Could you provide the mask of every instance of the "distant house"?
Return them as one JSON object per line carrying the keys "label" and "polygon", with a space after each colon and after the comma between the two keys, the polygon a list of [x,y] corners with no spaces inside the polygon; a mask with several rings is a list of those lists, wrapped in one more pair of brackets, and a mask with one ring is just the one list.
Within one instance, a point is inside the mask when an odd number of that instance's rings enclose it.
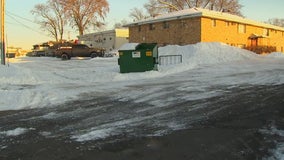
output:
{"label": "distant house", "polygon": [[142,43],[140,42],[152,43],[154,42],[160,45],[176,44],[181,45],[192,44],[200,42],[222,42],[234,46],[251,50],[258,53],[263,53],[275,51],[284,52],[284,28],[268,24],[262,23],[226,13],[197,8],[192,8],[158,16],[140,21],[134,22],[126,25],[129,29],[129,42]]}
{"label": "distant house", "polygon": [[120,46],[124,44],[129,42],[129,33],[128,28],[120,28],[122,29],[117,29],[99,32],[87,34],[80,36],[78,36],[79,43],[82,43],[87,45],[90,47],[97,47],[106,49],[106,53],[107,52],[118,49]]}

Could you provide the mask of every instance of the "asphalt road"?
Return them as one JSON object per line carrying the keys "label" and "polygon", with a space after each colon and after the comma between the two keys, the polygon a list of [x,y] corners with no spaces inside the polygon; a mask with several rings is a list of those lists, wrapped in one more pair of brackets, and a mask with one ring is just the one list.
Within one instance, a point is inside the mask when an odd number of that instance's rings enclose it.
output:
{"label": "asphalt road", "polygon": [[[94,159],[103,160],[114,159],[118,160],[131,159],[164,160],[177,159],[181,160],[186,159],[221,159],[238,159],[242,160],[263,159],[270,157],[277,159],[272,152],[279,143],[284,143],[284,137],[275,133],[274,130],[284,130],[284,85],[257,85],[225,86],[212,86],[205,91],[209,93],[219,93],[212,96],[192,99],[178,98],[182,95],[197,94],[187,90],[183,92],[175,93],[175,88],[187,83],[181,81],[177,84],[163,83],[159,84],[149,83],[145,85],[131,85],[119,94],[132,90],[138,91],[150,89],[154,84],[161,94],[150,99],[151,103],[140,102],[135,99],[126,99],[122,96],[114,97],[110,94],[100,93],[82,95],[77,101],[73,101],[63,105],[45,108],[0,112],[0,131],[8,131],[17,128],[25,128],[29,131],[17,136],[8,136],[1,132],[0,137],[0,160],[48,160],[77,159],[84,160]],[[164,100],[164,106],[155,105],[154,100],[161,104]],[[168,96],[175,97],[169,104]]]}

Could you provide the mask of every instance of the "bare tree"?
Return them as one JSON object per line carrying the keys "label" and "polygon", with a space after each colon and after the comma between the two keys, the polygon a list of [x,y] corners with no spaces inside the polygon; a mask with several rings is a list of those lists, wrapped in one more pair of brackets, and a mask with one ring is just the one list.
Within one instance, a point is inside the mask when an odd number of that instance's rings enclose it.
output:
{"label": "bare tree", "polygon": [[204,8],[217,11],[224,12],[229,12],[236,15],[241,15],[240,8],[241,10],[242,5],[240,5],[239,0],[149,0],[149,2],[144,5],[147,11],[151,14],[151,13],[164,12],[169,12],[181,10],[189,8],[197,7],[200,8]]}
{"label": "bare tree", "polygon": [[159,5],[160,5],[158,1],[156,0],[149,0],[149,2],[145,4],[144,5],[144,9],[146,9],[146,12],[144,12],[143,8],[141,9],[135,8],[134,7],[131,11],[129,15],[132,19],[133,21],[137,21],[150,17],[154,17],[162,13],[163,11],[164,13],[164,8],[160,7]]}
{"label": "bare tree", "polygon": [[217,11],[224,12],[229,12],[229,13],[242,16],[241,11],[240,11],[242,7],[242,5],[240,5],[238,0],[215,0],[213,4],[212,2],[212,7],[213,7],[212,9]]}
{"label": "bare tree", "polygon": [[129,16],[134,20],[132,21],[137,21],[142,20],[148,17],[143,13],[143,9],[133,8],[130,13]]}
{"label": "bare tree", "polygon": [[268,22],[270,24],[282,27],[284,27],[284,19],[274,18],[273,19],[269,19]]}
{"label": "bare tree", "polygon": [[40,23],[41,28],[46,31],[57,41],[62,41],[64,32],[64,27],[66,24],[66,22],[64,16],[64,11],[62,6],[58,3],[60,1],[58,0],[47,0],[49,1],[45,4],[37,4],[31,12],[32,14],[37,15],[35,16],[40,18],[35,20],[39,25]]}
{"label": "bare tree", "polygon": [[67,16],[69,21],[72,26],[77,28],[79,32],[79,35],[83,35],[85,30],[89,28],[91,26],[98,27],[102,24],[99,20],[99,18],[104,19],[109,10],[109,5],[107,1],[108,0],[60,0],[62,5],[63,5],[66,12],[67,12]]}
{"label": "bare tree", "polygon": [[149,0],[149,2],[145,4],[144,3],[144,7],[149,15],[152,17],[154,17],[158,15],[164,11],[164,8],[160,7],[159,5],[160,5],[158,1],[156,0]]}
{"label": "bare tree", "polygon": [[121,28],[128,23],[127,20],[123,19],[124,20],[120,20],[122,21],[114,24],[114,29],[117,28]]}

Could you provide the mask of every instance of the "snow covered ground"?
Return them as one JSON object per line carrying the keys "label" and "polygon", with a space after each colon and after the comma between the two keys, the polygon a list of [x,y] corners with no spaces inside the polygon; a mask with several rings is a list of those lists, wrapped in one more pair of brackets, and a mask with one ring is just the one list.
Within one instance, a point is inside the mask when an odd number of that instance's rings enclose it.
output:
{"label": "snow covered ground", "polygon": [[[155,81],[159,79],[166,81],[176,75],[185,72],[189,72],[193,75],[187,78],[192,80],[177,89],[182,92],[193,90],[195,94],[191,94],[181,95],[180,99],[193,99],[193,100],[212,97],[221,93],[215,92],[201,92],[209,87],[221,85],[233,87],[243,85],[282,85],[284,82],[283,70],[284,66],[284,54],[280,53],[273,53],[267,56],[261,55],[257,55],[251,52],[219,43],[199,43],[194,45],[180,46],[168,46],[159,48],[159,55],[182,55],[184,61],[180,64],[168,65],[160,65],[157,71],[152,71],[141,73],[133,73],[123,74],[119,73],[119,67],[117,63],[117,57],[107,58],[83,59],[75,58],[69,61],[61,61],[60,59],[49,57],[21,57],[9,60],[8,65],[4,66],[0,66],[0,110],[16,110],[23,109],[52,107],[69,101],[78,99],[82,94],[89,93],[108,93],[117,92],[121,90],[127,90],[127,86],[134,85],[147,85],[152,78]],[[116,100],[123,101],[132,100],[138,103],[146,102],[158,108],[176,102],[170,97],[162,101],[154,100],[153,96],[167,95],[169,91],[157,93],[157,88],[146,90],[132,90],[121,95],[117,94],[113,95]],[[74,135],[73,138],[82,141],[99,138],[106,136],[112,131],[110,126],[103,130],[92,128],[90,132],[82,135]],[[27,132],[31,129],[17,128],[14,130],[0,132],[0,135],[16,135]],[[276,149],[277,157],[283,157],[283,153]],[[130,122],[125,120],[116,123],[123,125]],[[183,76],[179,79],[175,76],[180,82],[186,76]],[[144,112],[148,108],[144,108],[139,112]],[[283,149],[283,144],[279,144],[280,149]],[[183,127],[173,124],[172,127]]]}
{"label": "snow covered ground", "polygon": [[[69,61],[61,61],[60,59],[48,57],[22,57],[14,59],[10,59],[8,65],[4,66],[0,66],[0,81],[1,85],[0,90],[0,110],[11,110],[29,108],[46,107],[59,104],[76,98],[80,94],[94,91],[99,91],[103,92],[121,88],[125,85],[139,83],[144,79],[163,77],[181,72],[214,64],[223,64],[215,74],[220,74],[214,76],[221,76],[225,73],[233,73],[249,72],[254,73],[254,77],[244,82],[243,77],[237,80],[233,81],[229,79],[220,79],[217,83],[232,83],[271,84],[282,84],[284,81],[284,75],[261,75],[260,71],[265,70],[275,70],[283,68],[284,54],[280,53],[274,53],[268,56],[260,56],[245,50],[240,49],[217,43],[200,43],[195,45],[181,46],[168,46],[159,48],[159,55],[172,55],[181,54],[183,57],[183,64],[159,66],[159,71],[151,71],[143,73],[138,73],[120,74],[117,62],[117,57],[109,58],[100,58],[80,60],[76,59]],[[229,67],[232,63],[241,65],[238,69]],[[207,78],[216,78],[209,74]],[[208,71],[210,74],[210,67]]]}

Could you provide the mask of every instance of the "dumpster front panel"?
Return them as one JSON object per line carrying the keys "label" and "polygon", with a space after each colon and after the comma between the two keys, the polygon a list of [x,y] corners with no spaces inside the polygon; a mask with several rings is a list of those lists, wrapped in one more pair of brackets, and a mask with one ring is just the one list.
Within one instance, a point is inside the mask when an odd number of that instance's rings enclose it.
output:
{"label": "dumpster front panel", "polygon": [[153,70],[156,68],[156,64],[155,57],[153,56],[157,56],[157,49],[156,45],[151,44],[151,46],[147,44],[139,44],[136,48],[135,50],[120,50],[119,53],[119,59],[120,71],[121,73],[138,72],[143,72]]}

